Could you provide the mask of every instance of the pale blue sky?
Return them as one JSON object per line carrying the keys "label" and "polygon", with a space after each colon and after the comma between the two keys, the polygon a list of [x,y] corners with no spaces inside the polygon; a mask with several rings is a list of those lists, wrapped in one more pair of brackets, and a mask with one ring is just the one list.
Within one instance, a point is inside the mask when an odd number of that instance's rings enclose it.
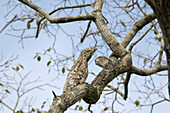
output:
{"label": "pale blue sky", "polygon": [[[36,90],[29,92],[27,96],[32,96],[36,98],[33,105],[36,109],[36,107],[40,108],[43,102],[49,99],[45,105],[45,109],[47,110],[51,104],[53,97],[51,91],[54,90],[57,94],[61,94],[62,90],[68,70],[64,75],[60,75],[55,81],[51,82],[57,75],[56,71],[51,71],[51,73],[48,73],[48,69],[46,64],[49,60],[47,56],[42,57],[41,63],[32,58],[39,52],[43,53],[44,50],[48,49],[52,44],[55,38],[49,38],[42,29],[38,38],[39,39],[27,39],[23,41],[24,49],[18,38],[7,35],[5,34],[10,32],[9,30],[11,25],[9,25],[0,35],[0,52],[4,55],[8,57],[13,54],[20,56],[14,63],[14,65],[19,63],[24,66],[24,70],[19,71],[24,75],[31,71],[31,73],[27,81],[33,80],[41,76],[43,83],[52,83],[50,84],[55,85],[60,89],[56,89],[51,87],[44,87],[45,91]],[[66,56],[71,56],[73,51],[72,44],[71,40],[60,30],[56,32],[56,41],[55,48],[57,52]],[[79,44],[80,38],[79,22],[64,24],[60,24],[64,30],[71,34],[74,41],[75,46],[78,45],[80,49],[95,45],[89,41],[91,40],[87,38],[83,44]],[[125,109],[127,110],[123,113],[131,112],[129,113],[148,113],[151,107],[143,107],[141,111],[140,108],[137,112],[136,110],[130,111],[135,108],[135,105],[128,98],[126,102],[120,97],[124,106],[116,105],[115,109],[121,109],[122,111]],[[133,76],[129,85],[130,89],[129,95],[133,101],[138,100],[141,95],[133,91],[136,90],[134,86],[134,81],[138,83],[144,83],[144,78],[137,76]],[[138,45],[139,49],[142,50],[148,48],[149,53],[154,56],[155,52],[159,49],[159,45],[158,48],[153,48],[152,49],[153,45],[147,46],[144,38]],[[155,106],[153,113],[157,113],[166,112],[169,110],[170,103],[165,102]],[[3,18],[4,14],[6,14],[6,11],[5,7],[0,7],[1,12],[0,15],[0,30],[6,23]],[[97,74],[102,69],[94,65],[94,62],[91,62],[90,61],[89,71]],[[98,113],[100,110],[104,108],[103,104],[94,104],[92,108],[94,111],[94,113]],[[158,77],[154,79],[157,85],[161,85],[162,80],[167,82],[167,78]],[[48,12],[51,11],[48,3],[47,5],[45,0],[43,0],[43,3],[37,4],[42,7],[49,6],[44,9]],[[106,104],[106,106],[111,106],[111,102],[113,101],[114,95],[111,94],[105,97],[110,99]],[[9,95],[9,98],[5,101],[13,101],[15,102],[14,98],[15,94]],[[10,20],[17,12],[19,10],[13,11],[7,19]],[[87,79],[87,82],[91,82],[95,76],[90,75]],[[137,66],[138,58],[133,58],[133,64]],[[75,113],[75,110],[67,110],[66,113]],[[80,22],[86,29],[87,22]],[[87,105],[82,102],[83,108],[87,109]],[[8,74],[13,74],[14,72],[11,68]],[[71,68],[72,62],[70,61],[68,66],[66,67]],[[19,28],[22,24],[18,24],[14,24]],[[96,52],[94,56],[98,56],[101,54]],[[104,100],[103,94],[100,101],[100,102]],[[97,50],[104,52],[106,49]],[[0,4],[4,4],[4,1],[0,1]],[[118,85],[115,82],[110,84]],[[30,32],[30,36],[35,33]],[[81,113],[83,112],[76,111],[76,113]],[[72,108],[73,109],[75,108],[75,104]],[[80,53],[78,52],[75,54],[77,55]],[[162,91],[167,92],[166,89]],[[122,39],[115,37],[119,40]],[[139,37],[137,37],[133,40],[135,40]],[[5,113],[7,109],[5,107]],[[22,105],[23,100],[20,104]],[[151,35],[146,35],[149,37]],[[157,98],[156,96],[152,98]],[[163,72],[166,73],[168,72]],[[105,112],[108,113],[110,112]]]}

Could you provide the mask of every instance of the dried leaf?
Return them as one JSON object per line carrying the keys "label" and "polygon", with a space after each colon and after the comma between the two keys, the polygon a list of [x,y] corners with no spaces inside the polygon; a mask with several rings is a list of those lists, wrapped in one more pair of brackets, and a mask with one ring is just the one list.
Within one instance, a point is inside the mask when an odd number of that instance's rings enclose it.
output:
{"label": "dried leaf", "polygon": [[120,23],[126,28],[126,27],[125,23],[121,20],[120,19]]}

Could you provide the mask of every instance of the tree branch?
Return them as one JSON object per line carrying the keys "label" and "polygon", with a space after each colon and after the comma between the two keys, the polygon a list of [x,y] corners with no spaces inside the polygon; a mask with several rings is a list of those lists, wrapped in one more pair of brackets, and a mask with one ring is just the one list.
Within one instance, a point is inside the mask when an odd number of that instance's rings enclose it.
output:
{"label": "tree branch", "polygon": [[[64,7],[60,7],[56,9],[49,13],[49,15],[51,15],[57,11],[62,10],[60,9],[64,9],[77,8],[89,6],[92,6],[92,4],[82,4],[84,5],[71,6]],[[39,34],[39,29],[40,31],[39,27],[40,29],[40,23],[46,18],[44,17],[38,21],[38,26],[37,24],[38,28],[37,26],[36,38],[37,38]]]}
{"label": "tree branch", "polygon": [[125,95],[117,88],[114,87],[110,85],[107,85],[107,87],[115,91],[119,94],[120,94],[121,97],[122,95],[123,99]]}
{"label": "tree branch", "polygon": [[132,73],[131,72],[127,72],[127,74],[126,78],[124,82],[124,99],[126,100],[128,96],[128,86],[130,79]]}
{"label": "tree branch", "polygon": [[131,41],[133,39],[140,29],[142,29],[142,28],[153,20],[156,19],[156,15],[153,13],[152,13],[148,15],[139,20],[135,23],[131,29],[127,34],[123,40],[122,39],[121,45],[126,48]]}
{"label": "tree branch", "polygon": [[152,68],[147,70],[143,70],[138,68],[134,66],[132,66],[131,71],[132,73],[142,76],[148,76],[156,73],[162,71],[168,70],[168,65],[156,65],[156,66]]}
{"label": "tree branch", "polygon": [[98,97],[96,92],[97,92],[95,88],[93,86],[86,83],[82,83],[84,84],[77,85],[76,87],[72,88],[72,90],[62,94],[61,96],[56,96],[58,97],[54,98],[53,102],[48,112],[49,113],[62,113],[67,110],[67,108],[79,101],[80,99],[86,97],[86,96],[90,97],[90,100],[85,100],[88,101],[92,103],[94,103],[97,97]]}
{"label": "tree branch", "polygon": [[93,20],[94,18],[94,16],[92,14],[82,15],[71,16],[67,17],[57,18],[53,18],[45,11],[39,7],[32,3],[27,0],[19,0],[19,1],[33,9],[41,14],[51,23],[60,23],[71,22],[75,21],[88,20]]}
{"label": "tree branch", "polygon": [[1,103],[9,109],[14,112],[14,109],[13,109],[5,103],[4,102],[0,100],[0,104]]}
{"label": "tree branch", "polygon": [[11,23],[14,21],[17,16],[16,14],[5,26],[1,29],[0,33]]}
{"label": "tree branch", "polygon": [[101,11],[102,9],[103,1],[101,0],[96,0],[95,5],[94,3],[94,8],[93,13],[96,13],[94,14],[95,16],[95,23],[100,32],[102,36],[102,37],[110,48],[114,54],[114,56],[118,57],[122,57],[121,58],[125,56],[128,53],[125,48],[121,46],[121,45],[115,38],[112,34],[110,30],[105,22]]}
{"label": "tree branch", "polygon": [[145,31],[144,35],[143,33],[141,37],[139,37],[139,39],[135,41],[135,42],[130,45],[129,50],[130,51],[132,51],[132,48],[142,39],[143,39],[144,36],[152,29],[153,25],[152,25]]}
{"label": "tree branch", "polygon": [[81,37],[81,42],[82,44],[89,30],[91,23],[91,19],[88,24],[87,28],[82,38]]}

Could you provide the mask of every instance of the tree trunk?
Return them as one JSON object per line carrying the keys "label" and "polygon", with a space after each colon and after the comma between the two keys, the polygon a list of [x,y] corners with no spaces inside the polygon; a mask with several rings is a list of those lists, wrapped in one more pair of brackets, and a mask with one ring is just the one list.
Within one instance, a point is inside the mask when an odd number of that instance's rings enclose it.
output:
{"label": "tree trunk", "polygon": [[165,45],[164,49],[166,53],[168,66],[168,82],[169,96],[170,94],[170,0],[145,0],[151,7],[154,11],[155,13],[161,28],[162,29],[163,37]]}

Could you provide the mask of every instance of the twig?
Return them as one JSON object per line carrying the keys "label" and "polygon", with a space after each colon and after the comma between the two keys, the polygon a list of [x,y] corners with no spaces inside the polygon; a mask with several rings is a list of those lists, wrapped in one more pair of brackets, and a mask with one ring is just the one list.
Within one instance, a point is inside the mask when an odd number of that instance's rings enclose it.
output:
{"label": "twig", "polygon": [[119,94],[124,98],[124,94],[117,88],[114,87],[110,85],[107,85],[107,87],[115,91]]}
{"label": "twig", "polygon": [[[84,7],[88,6],[92,6],[92,4],[84,4],[84,5],[70,6],[64,7],[60,7],[56,9],[49,13],[49,15],[51,15],[57,11],[63,9],[76,8]],[[36,39],[38,37],[40,29],[40,23],[46,18],[44,17],[38,21],[38,25],[36,35]]]}
{"label": "twig", "polygon": [[152,29],[153,25],[152,24],[149,28],[140,38],[130,45],[129,50],[130,51],[132,51],[132,49],[144,36]]}
{"label": "twig", "polygon": [[132,73],[131,72],[127,72],[127,74],[126,78],[124,82],[124,99],[126,100],[128,96],[128,86],[130,79]]}
{"label": "twig", "polygon": [[91,108],[91,104],[89,104],[88,109],[89,112],[93,113],[93,111],[89,108]]}
{"label": "twig", "polygon": [[0,32],[0,33],[11,23],[12,23],[17,16],[16,14],[8,23],[4,26]]}
{"label": "twig", "polygon": [[1,103],[12,111],[14,111],[12,108],[0,100],[0,104]]}
{"label": "twig", "polygon": [[57,97],[54,91],[52,91],[54,98],[58,98]]}
{"label": "twig", "polygon": [[88,24],[87,28],[82,38],[81,39],[81,43],[83,43],[84,39],[85,39],[90,27],[92,21],[90,20]]}

